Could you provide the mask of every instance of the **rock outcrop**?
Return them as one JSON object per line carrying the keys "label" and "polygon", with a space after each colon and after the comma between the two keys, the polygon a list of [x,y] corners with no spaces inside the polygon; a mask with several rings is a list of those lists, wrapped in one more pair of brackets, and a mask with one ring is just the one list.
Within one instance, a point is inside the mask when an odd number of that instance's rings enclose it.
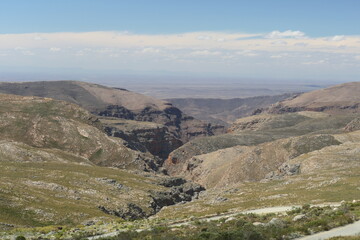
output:
{"label": "rock outcrop", "polygon": [[[336,115],[332,116],[326,113],[310,112],[300,112],[298,113],[292,113],[277,115],[258,115],[237,120],[229,129],[230,133],[211,137],[206,137],[192,140],[170,153],[168,158],[163,165],[170,175],[177,176],[183,174],[186,169],[191,169],[198,165],[199,159],[194,156],[206,154],[220,150],[237,146],[252,146],[281,139],[313,133],[339,133],[344,131],[343,128],[357,116],[352,114],[344,115]],[[225,157],[218,156],[220,159]]]}
{"label": "rock outcrop", "polygon": [[353,120],[344,127],[345,131],[349,131],[349,132],[353,131],[360,130],[360,118],[356,118]]}
{"label": "rock outcrop", "polygon": [[205,189],[204,187],[196,183],[190,182],[182,178],[165,178],[158,184],[171,188],[167,191],[151,191],[151,196],[153,200],[151,203],[152,208],[153,208],[155,213],[159,211],[163,207],[173,205],[179,203],[183,203],[191,201],[193,198],[197,198],[200,192],[204,191]]}
{"label": "rock outcrop", "polygon": [[163,207],[168,206],[174,205],[180,203],[185,203],[190,201],[195,198],[197,198],[200,192],[205,190],[205,188],[198,184],[191,182],[187,181],[182,178],[174,178],[164,177],[159,179],[157,184],[166,187],[166,189],[160,191],[158,190],[150,190],[149,192],[150,202],[149,207],[152,211],[147,211],[143,209],[139,206],[133,203],[129,203],[123,206],[109,206],[99,205],[98,208],[103,212],[107,214],[116,216],[128,220],[134,220],[143,218],[148,217],[155,214],[160,211]]}
{"label": "rock outcrop", "polygon": [[271,113],[286,113],[291,112],[310,111],[314,111],[325,112],[333,114],[356,113],[360,113],[360,82],[352,82],[334,86],[327,88],[306,93],[300,95],[291,99],[282,101],[270,107],[266,112]]}
{"label": "rock outcrop", "polygon": [[[215,135],[224,132],[224,127],[219,125],[212,125],[193,118],[184,114],[170,103],[123,89],[107,87],[95,84],[73,81],[50,81],[47,82],[0,83],[0,93],[14,94],[18,95],[46,97],[69,102],[79,105],[94,114],[106,117],[111,117],[144,122],[151,122],[161,124],[164,129],[154,134],[154,137],[165,137],[159,141],[168,146],[164,148],[155,149],[150,147],[151,144],[145,144],[148,151],[161,158],[165,158],[167,153],[182,144],[197,137]],[[127,139],[132,139],[131,145],[135,144],[135,139],[139,139],[138,144],[143,145],[141,140],[143,133],[136,134],[133,130],[128,136],[124,131],[120,135]],[[107,129],[110,134],[114,133],[111,129]],[[149,130],[145,127],[145,132]],[[170,142],[164,143],[169,140]]]}
{"label": "rock outcrop", "polygon": [[123,140],[119,139],[110,138],[103,132],[101,124],[97,118],[84,109],[76,105],[67,102],[54,100],[49,98],[27,97],[0,94],[0,128],[1,134],[0,139],[10,141],[23,143],[36,148],[43,148],[56,149],[70,153],[88,160],[95,164],[103,166],[110,166],[122,168],[146,169],[151,170],[156,163],[154,157],[150,154],[132,150],[126,147]]}
{"label": "rock outcrop", "polygon": [[182,141],[177,138],[173,134],[169,132],[168,128],[163,125],[149,122],[144,122],[131,120],[127,120],[116,118],[100,118],[101,123],[104,125],[105,132],[110,136],[120,138],[126,141],[126,146],[134,150],[145,152],[149,152],[155,156],[159,157],[162,160],[166,159],[169,153],[176,149],[182,145]]}

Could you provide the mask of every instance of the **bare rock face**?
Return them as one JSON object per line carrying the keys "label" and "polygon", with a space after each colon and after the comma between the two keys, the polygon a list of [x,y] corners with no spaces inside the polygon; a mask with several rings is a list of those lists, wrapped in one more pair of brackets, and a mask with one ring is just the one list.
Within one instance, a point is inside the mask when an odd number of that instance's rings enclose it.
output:
{"label": "bare rock face", "polygon": [[344,127],[345,131],[349,131],[349,132],[353,131],[360,130],[360,118],[356,118],[353,120]]}
{"label": "bare rock face", "polygon": [[98,206],[99,210],[107,214],[112,215],[123,218],[123,219],[128,220],[133,220],[145,218],[147,215],[145,211],[140,207],[137,205],[133,203],[129,203],[125,206],[120,208],[114,209],[103,206],[102,205]]}
{"label": "bare rock face", "polygon": [[283,113],[305,111],[314,111],[325,112],[334,114],[349,113],[360,113],[360,82],[352,82],[334,86],[327,88],[306,93],[300,95],[292,99],[282,101],[274,105],[267,110],[268,113]]}
{"label": "bare rock face", "polygon": [[300,173],[300,164],[291,164],[285,163],[279,167],[277,171],[273,171],[266,175],[265,178],[266,179],[279,179],[285,176],[290,176],[295,175]]}
{"label": "bare rock face", "polygon": [[154,213],[158,212],[161,208],[179,203],[183,203],[191,201],[193,198],[197,198],[200,192],[204,191],[205,189],[204,187],[196,183],[190,182],[185,180],[181,178],[166,178],[160,182],[160,185],[165,186],[171,189],[167,191],[151,191],[151,196],[153,200],[151,203],[152,208],[154,209]]}
{"label": "bare rock face", "polygon": [[102,126],[98,119],[87,111],[76,105],[67,102],[59,101],[47,98],[31,97],[26,97],[0,94],[0,103],[2,111],[0,114],[0,123],[1,139],[24,143],[32,147],[58,149],[84,158],[98,165],[105,166],[110,166],[122,168],[151,169],[154,164],[154,159],[152,155],[132,150],[126,147],[123,140],[110,138],[102,130]]}
{"label": "bare rock face", "polygon": [[126,143],[126,146],[134,150],[144,152],[149,152],[163,160],[167,157],[169,153],[182,145],[182,142],[171,133],[167,130],[169,129],[163,125],[149,122],[136,121],[132,120],[127,120],[116,118],[100,118],[101,123],[104,125],[104,128],[108,135],[111,136],[123,139]]}
{"label": "bare rock face", "polygon": [[192,117],[184,114],[178,109],[174,107],[170,106],[161,111],[152,107],[147,107],[142,110],[138,112],[133,112],[127,109],[122,106],[115,105],[111,105],[106,108],[106,110],[98,112],[98,115],[108,117],[113,117],[131,120],[139,121],[152,122],[164,125],[172,135],[180,140],[184,143],[190,140],[200,136],[210,136],[221,133],[225,131],[223,126],[217,125],[214,126],[210,124],[203,122]]}
{"label": "bare rock face", "polygon": [[[0,93],[17,94],[15,95],[48,97],[77,104],[94,114],[105,117],[109,117],[146,122],[151,122],[163,125],[163,129],[157,132],[153,132],[149,140],[154,143],[153,138],[165,137],[162,140],[155,140],[164,145],[166,147],[157,149],[149,143],[146,147],[148,151],[161,158],[165,158],[165,155],[172,150],[194,138],[204,136],[210,136],[224,132],[224,127],[219,125],[212,125],[193,118],[182,113],[178,108],[174,107],[170,103],[157,99],[123,89],[107,87],[95,84],[73,81],[52,81],[48,82],[1,83],[0,84]],[[122,134],[114,134],[114,130],[107,129],[110,134],[122,136],[127,139],[132,139],[133,144],[135,139],[139,139],[138,144],[143,145],[141,140],[149,131],[148,127],[143,130],[147,133],[130,131],[123,131]]]}

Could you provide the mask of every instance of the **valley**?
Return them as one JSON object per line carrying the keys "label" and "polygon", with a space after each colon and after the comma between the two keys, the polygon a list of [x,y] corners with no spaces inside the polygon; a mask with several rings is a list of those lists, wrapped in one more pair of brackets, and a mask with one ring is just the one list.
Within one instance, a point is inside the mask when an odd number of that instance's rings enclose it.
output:
{"label": "valley", "polygon": [[[223,225],[230,231],[231,227],[221,216],[229,215],[226,219],[248,210],[268,207],[313,205],[314,209],[320,204],[342,203],[353,222],[360,219],[358,205],[360,198],[360,110],[360,82],[347,83],[309,92],[233,99],[173,99],[161,100],[123,89],[76,81],[42,81],[44,82],[0,83],[0,168],[0,235],[5,239],[11,239],[18,235],[26,235],[27,239],[82,239],[89,236],[106,234],[120,228],[111,239],[124,239],[130,235],[137,239],[162,232],[168,237],[177,222],[188,222],[199,226],[190,231],[186,225],[175,230],[179,239],[196,236],[209,227],[195,221],[213,216],[217,231],[224,231]],[[284,230],[293,223],[290,217],[295,217],[288,211],[287,215],[266,217],[245,215],[229,221],[250,221],[253,227],[257,221],[268,222],[274,217],[282,218],[283,224],[279,229],[290,239],[317,232],[323,229],[322,223],[294,231]],[[329,228],[347,224],[340,221],[335,224],[327,224]],[[266,239],[268,232],[257,232]]]}

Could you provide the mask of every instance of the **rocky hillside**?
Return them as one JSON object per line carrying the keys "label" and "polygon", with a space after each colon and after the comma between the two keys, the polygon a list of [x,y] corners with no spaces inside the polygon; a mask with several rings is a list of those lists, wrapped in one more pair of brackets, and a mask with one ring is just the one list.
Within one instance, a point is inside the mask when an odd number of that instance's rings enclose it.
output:
{"label": "rocky hillside", "polygon": [[262,96],[243,98],[222,99],[210,98],[172,98],[167,100],[175,106],[179,108],[184,112],[189,115],[193,116],[198,119],[217,124],[225,125],[226,126],[231,124],[237,119],[248,116],[252,115],[257,109],[266,108],[273,104],[292,97],[296,94],[281,94],[283,95],[267,96]]}
{"label": "rocky hillside", "polygon": [[[56,149],[67,152],[88,160],[95,164],[103,166],[110,166],[131,169],[151,169],[156,160],[152,155],[132,150],[126,147],[123,140],[108,137],[103,130],[99,120],[92,114],[76,105],[67,102],[55,100],[49,98],[27,97],[0,94],[0,139],[7,141],[21,143],[37,148]],[[31,154],[27,154],[27,158],[31,159]]]}
{"label": "rocky hillside", "polygon": [[291,99],[282,101],[274,105],[267,110],[267,112],[272,113],[299,112],[297,111],[318,111],[331,113],[335,114],[352,113],[356,113],[360,112],[360,82],[353,82],[349,83],[342,84],[327,88],[306,93],[300,95]]}
{"label": "rocky hillside", "polygon": [[[329,158],[329,162],[314,162],[307,159],[310,154],[316,155],[319,150],[325,157],[326,151],[335,152],[331,149],[342,149],[346,146],[352,146],[348,149],[352,153],[353,161],[349,164],[356,167],[359,160],[358,150],[356,146],[359,142],[357,132],[359,125],[360,83],[348,83],[324,89],[302,94],[291,99],[284,100],[270,107],[267,112],[256,115],[238,119],[228,129],[228,134],[192,140],[174,151],[170,154],[164,165],[168,173],[175,176],[182,176],[200,183],[209,188],[233,185],[246,181],[259,181],[266,178],[271,179],[307,171],[315,167],[324,169],[329,166],[346,167],[346,162],[336,162],[336,158]],[[349,137],[344,137],[350,132],[355,132]]]}
{"label": "rocky hillside", "polygon": [[127,146],[132,149],[143,152],[148,152],[161,158],[162,159],[166,159],[169,153],[182,145],[182,141],[177,138],[169,132],[168,128],[164,125],[150,122],[146,122],[138,121],[107,117],[108,118],[100,117],[100,120],[103,125],[105,130],[109,136],[120,138],[125,140]]}
{"label": "rocky hillside", "polygon": [[323,134],[318,135],[309,135],[297,137],[293,137],[274,141],[253,146],[237,146],[220,150],[206,154],[194,156],[187,163],[186,170],[181,175],[202,184],[208,188],[218,187],[219,188],[247,181],[259,181],[268,176],[277,177],[287,175],[299,174],[302,170],[309,166],[300,165],[295,161],[290,162],[290,160],[304,154],[319,150],[329,146],[335,146],[341,144],[333,135]]}
{"label": "rocky hillside", "polygon": [[[205,188],[180,178],[174,179],[148,173],[142,171],[158,170],[157,158],[148,153],[130,149],[122,139],[109,137],[104,131],[101,122],[91,113],[72,103],[46,98],[0,94],[0,166],[2,170],[0,176],[0,229],[27,226],[38,226],[54,224],[75,224],[95,218],[113,218],[134,219],[147,217],[156,213],[163,207],[181,202],[189,201]],[[129,172],[118,168],[133,170]]]}
{"label": "rocky hillside", "polygon": [[95,84],[75,81],[43,81],[45,82],[0,83],[0,93],[15,94],[17,95],[47,97],[74,103],[84,108],[97,115],[109,117],[113,117],[130,120],[152,122],[164,125],[173,136],[184,143],[198,136],[210,136],[224,131],[223,126],[214,126],[196,119],[183,113],[177,108],[170,103],[157,99],[129,91],[125,89],[107,87]]}
{"label": "rocky hillside", "polygon": [[[187,143],[179,148],[170,153],[169,157],[165,162],[165,167],[170,175],[184,175],[188,171],[199,165],[195,156],[209,153],[237,146],[252,146],[281,139],[313,133],[314,134],[331,134],[344,132],[343,128],[357,116],[352,114],[332,116],[325,113],[309,112],[300,112],[298,113],[292,113],[277,115],[258,115],[240,119],[233,124],[229,129],[229,133],[221,135],[196,139]],[[229,161],[229,158],[219,158],[225,161]]]}

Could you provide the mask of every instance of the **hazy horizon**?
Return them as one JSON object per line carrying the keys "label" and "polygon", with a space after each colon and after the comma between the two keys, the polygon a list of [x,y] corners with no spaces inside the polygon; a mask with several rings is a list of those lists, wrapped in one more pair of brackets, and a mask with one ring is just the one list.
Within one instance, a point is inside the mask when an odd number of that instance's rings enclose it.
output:
{"label": "hazy horizon", "polygon": [[[117,1],[113,0],[95,1],[79,0],[75,1],[14,0],[0,2],[0,81],[56,80],[78,80],[126,86],[141,84],[145,85],[158,84],[158,79],[170,79],[164,85],[171,85],[173,81],[182,81],[187,85],[202,83],[201,79],[217,79],[213,82],[229,82],[240,83],[245,79],[250,79],[252,83],[275,82],[286,82],[291,85],[306,82],[317,85],[356,81],[360,80],[360,32],[357,24],[360,20],[360,2],[355,0],[337,1],[316,0],[294,1],[275,0],[271,1],[258,0],[252,1],[183,1],[175,3],[159,0],[149,3],[143,0],[133,1]],[[133,85],[126,81],[134,81]]]}

